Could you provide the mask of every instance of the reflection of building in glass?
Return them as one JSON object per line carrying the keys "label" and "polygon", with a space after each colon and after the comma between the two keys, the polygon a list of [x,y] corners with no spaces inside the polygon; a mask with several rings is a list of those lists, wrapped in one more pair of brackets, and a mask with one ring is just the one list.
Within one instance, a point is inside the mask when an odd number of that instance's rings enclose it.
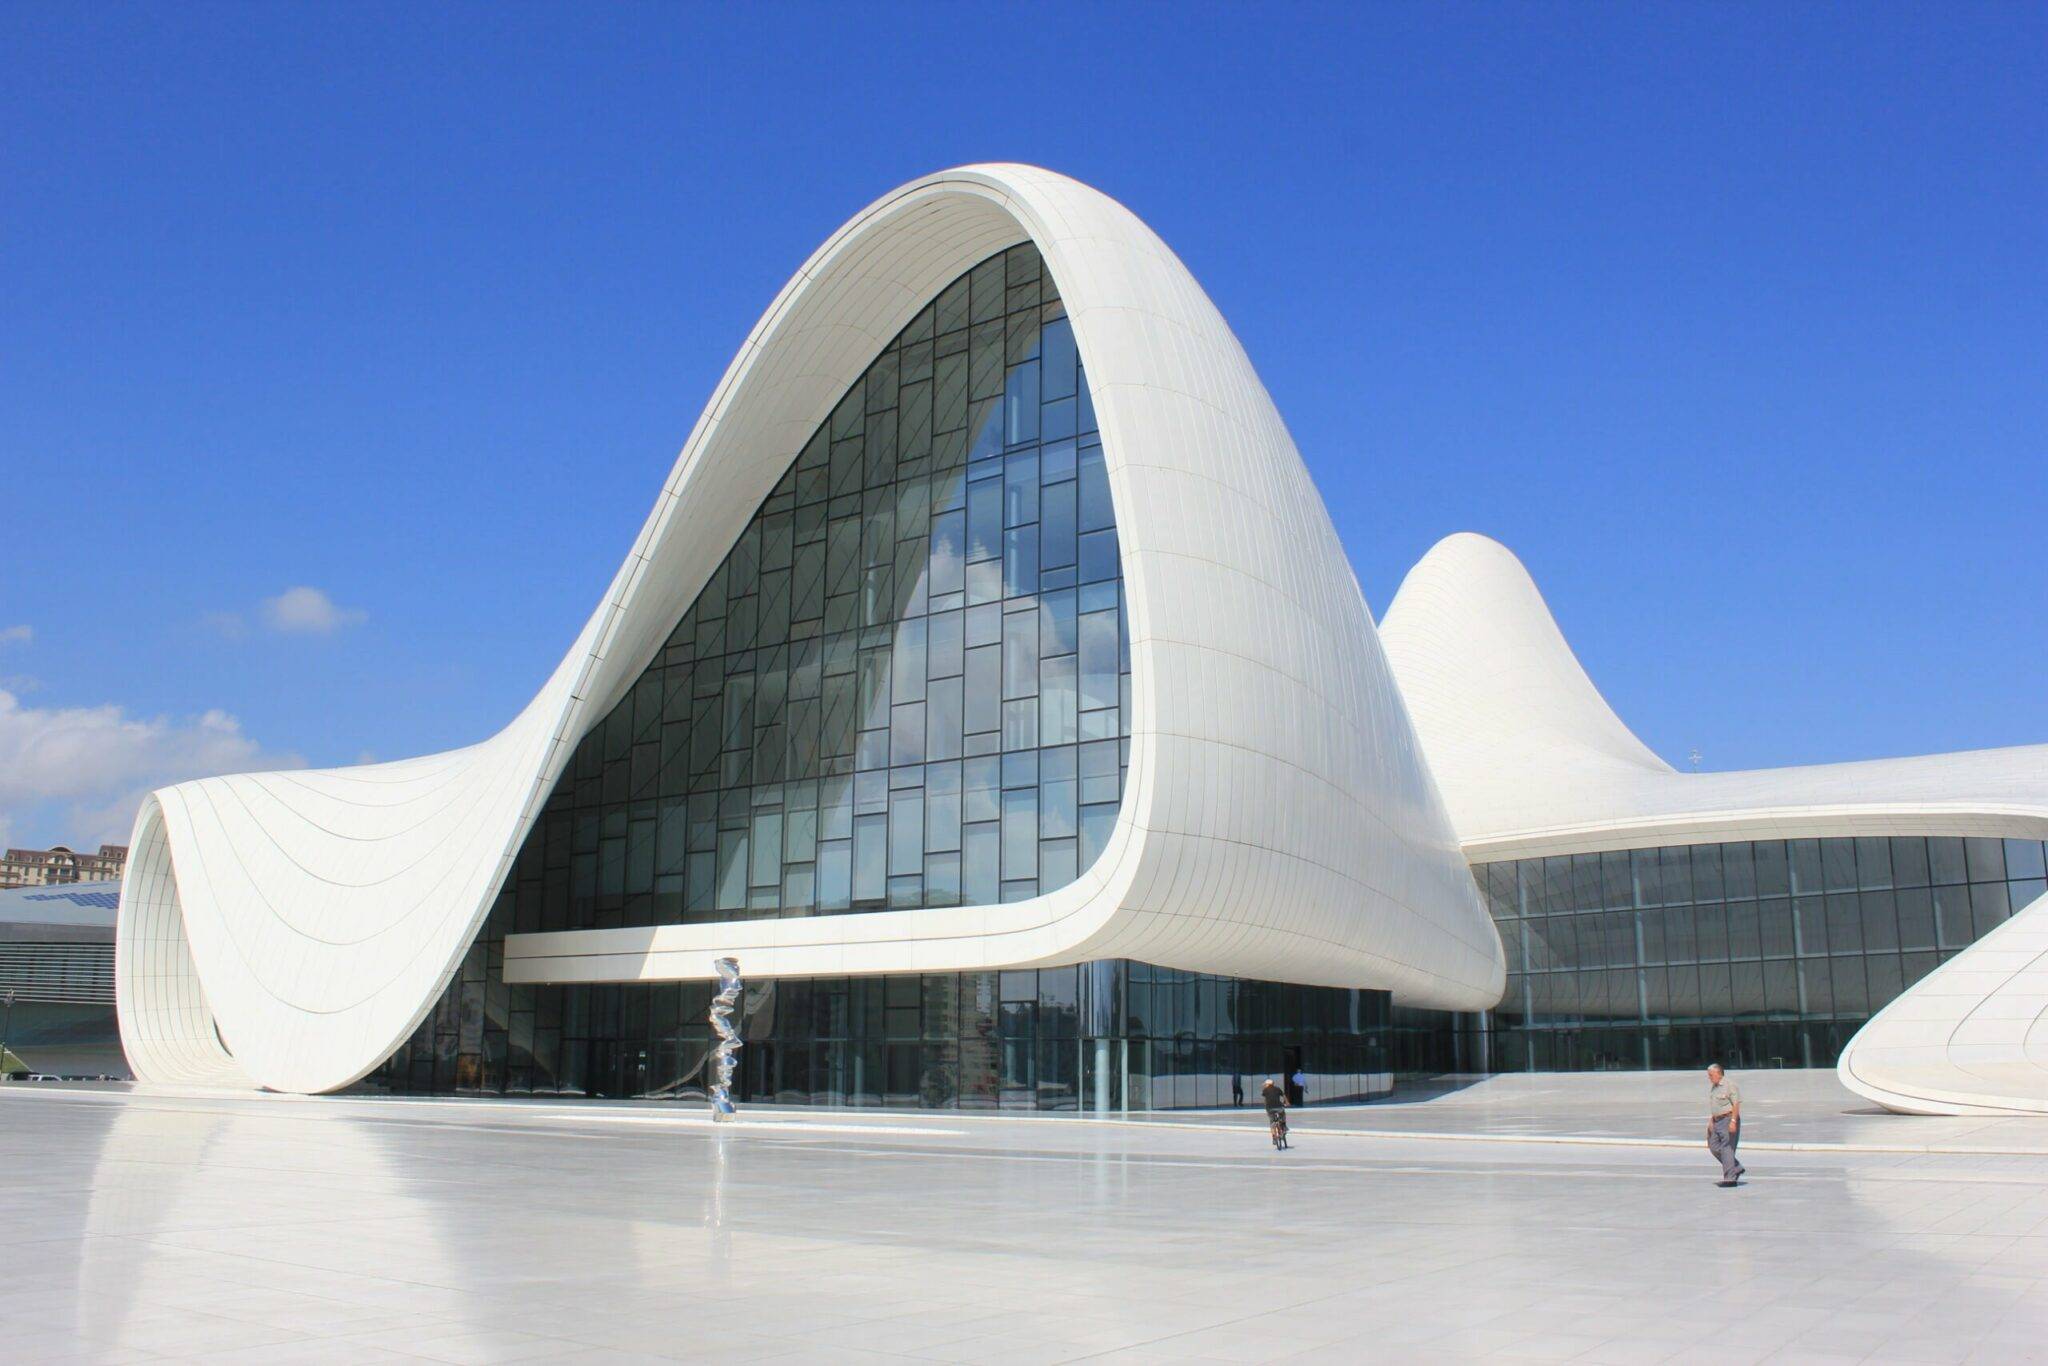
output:
{"label": "reflection of building in glass", "polygon": [[[1376,629],[1315,488],[1241,346],[1172,251],[1114,200],[1034,167],[986,166],[941,173],[884,196],[831,237],[775,300],[719,385],[610,589],[536,699],[497,736],[464,750],[367,768],[206,779],[153,793],[137,821],[117,953],[123,1038],[142,1077],[328,1091],[368,1077],[408,1090],[668,1096],[702,1089],[712,964],[729,954],[747,965],[741,1100],[1091,1109],[1229,1103],[1234,1079],[1305,1070],[1312,1098],[1375,1096],[1408,1070],[1830,1061],[1883,1001],[1967,1003],[1972,959],[2032,933],[2048,809],[2047,748],[1747,774],[1678,774],[1625,729],[1580,669],[1520,562],[1484,537],[1452,536],[1421,561]],[[1860,1076],[1917,1088],[1959,1056],[1891,1010]],[[2023,992],[2001,1007],[2012,1028],[1971,1048],[2024,1052]],[[2015,1064],[2001,1096],[2034,1085]]]}

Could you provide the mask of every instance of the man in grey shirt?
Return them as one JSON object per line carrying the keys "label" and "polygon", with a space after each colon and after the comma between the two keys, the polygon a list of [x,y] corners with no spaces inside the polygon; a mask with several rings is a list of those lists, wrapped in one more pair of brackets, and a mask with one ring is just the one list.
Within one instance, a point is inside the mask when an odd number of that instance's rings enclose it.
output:
{"label": "man in grey shirt", "polygon": [[1723,1187],[1734,1187],[1747,1170],[1737,1159],[1741,1104],[1739,1088],[1727,1078],[1720,1063],[1709,1065],[1707,1075],[1710,1083],[1707,1140],[1708,1149],[1722,1165],[1723,1178],[1718,1184]]}

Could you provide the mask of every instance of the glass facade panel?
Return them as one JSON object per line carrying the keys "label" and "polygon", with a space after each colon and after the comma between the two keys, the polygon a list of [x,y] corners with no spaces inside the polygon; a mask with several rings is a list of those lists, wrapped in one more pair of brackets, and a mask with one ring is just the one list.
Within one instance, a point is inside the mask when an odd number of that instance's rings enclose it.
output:
{"label": "glass facade panel", "polygon": [[[1118,959],[1043,970],[782,980],[749,985],[740,1013],[744,1040],[734,1095],[742,1104],[1110,1110],[1255,1104],[1262,1080],[1307,1073],[1306,1102],[1361,1101],[1389,1093],[1395,1072],[1432,1065],[1434,1036],[1395,1017],[1388,994],[1194,975]],[[708,983],[667,983],[496,989],[496,1005],[486,1005],[487,951],[480,944],[458,974],[458,986],[375,1079],[399,1091],[701,1099],[710,1048]]]}
{"label": "glass facade panel", "polygon": [[[627,696],[576,750],[508,884],[518,923],[577,929],[990,902],[1051,891],[1074,879],[1099,842],[1079,840],[1078,798],[1111,812],[1122,797],[1123,760],[1082,762],[1082,741],[1121,737],[1128,654],[1106,474],[1071,330],[1034,248],[1009,249],[965,273],[886,347],[800,451]],[[960,760],[998,754],[1042,759],[1062,780],[1003,782],[1000,804],[970,775],[967,822],[998,821],[1000,830],[962,832]],[[1075,589],[1082,534],[1110,547]]]}
{"label": "glass facade panel", "polygon": [[[518,858],[465,971],[384,1076],[433,1088],[588,1090],[638,1094],[675,1082],[703,1037],[702,1011],[682,987],[508,988],[501,973],[503,934],[996,903],[1068,885],[1103,847],[1123,794],[1130,665],[1113,510],[1087,383],[1054,282],[1028,244],[985,260],[943,290],[880,354],[798,452],[634,685],[578,746]],[[838,1021],[870,984],[789,984],[768,1028],[775,1060],[757,1095],[841,1094],[851,1104],[907,1095],[1013,1100],[1018,1087],[1071,1104],[1076,1072],[1064,1054],[1049,1060],[1035,1040],[1003,1055],[1004,1082],[977,1032],[949,1027],[937,1052],[893,1055]]]}
{"label": "glass facade panel", "polygon": [[1593,856],[1500,861],[1473,868],[1509,953],[1504,1001],[1460,1047],[1490,1069],[1692,1067],[1720,1058],[1732,1066],[1828,1066],[1863,1022],[1934,968],[2040,895],[2048,862],[2042,843],[2016,840],[1899,837],[1778,841],[1638,850],[1598,856],[1599,876],[1591,875]]}

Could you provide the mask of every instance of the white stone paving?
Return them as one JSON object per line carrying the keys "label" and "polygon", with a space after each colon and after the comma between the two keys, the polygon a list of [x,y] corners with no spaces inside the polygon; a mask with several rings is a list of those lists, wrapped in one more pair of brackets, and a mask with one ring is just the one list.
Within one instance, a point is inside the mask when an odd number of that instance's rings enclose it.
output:
{"label": "white stone paving", "polygon": [[0,1157],[8,1177],[0,1261],[0,1360],[257,1362],[758,1360],[957,1361],[1575,1360],[1593,1362],[2048,1361],[2048,1155],[1758,1150],[1745,1188],[1722,1191],[1704,1148],[1440,1140],[1339,1134],[1394,1107],[1299,1113],[1296,1152],[1272,1153],[1255,1114],[1155,1125],[837,1111],[818,1118],[755,1110],[746,1129],[720,1133],[693,1114],[632,1110],[632,1122],[567,1105],[251,1098],[0,1086]]}

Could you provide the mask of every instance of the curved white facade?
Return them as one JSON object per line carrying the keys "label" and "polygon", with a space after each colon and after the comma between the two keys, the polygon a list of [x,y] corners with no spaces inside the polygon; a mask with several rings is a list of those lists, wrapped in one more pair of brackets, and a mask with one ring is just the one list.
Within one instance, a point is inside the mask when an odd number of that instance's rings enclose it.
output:
{"label": "curved white facade", "polygon": [[[2048,745],[1748,772],[1684,773],[1659,760],[1614,714],[1574,656],[1526,569],[1508,549],[1483,536],[1462,533],[1438,543],[1408,575],[1385,617],[1381,637],[1469,858],[1478,861],[1734,840],[1906,835],[2048,837]],[[1850,1088],[1892,1108],[1933,1113],[2048,1111],[2048,898],[2034,903],[1920,981],[1873,1018],[1844,1050],[1838,1072]]]}
{"label": "curved white facade", "polygon": [[120,916],[117,990],[124,1038],[138,1077],[329,1091],[365,1075],[414,1030],[470,942],[571,749],[632,683],[801,446],[875,354],[947,281],[1004,246],[1034,242],[1065,301],[1099,418],[1129,600],[1134,700],[1129,779],[1116,830],[1100,859],[1068,887],[1018,904],[511,936],[506,980],[563,982],[706,978],[725,953],[761,977],[948,970],[1128,957],[1177,968],[1321,985],[1390,988],[1405,1004],[1479,1010],[1499,997],[1504,958],[1335,532],[1278,414],[1229,328],[1174,254],[1123,206],[1066,178],[1026,166],[976,166],[934,175],[883,197],[834,234],[778,296],[724,376],[612,586],[541,693],[503,732],[467,750],[366,768],[213,778],[158,791],[139,814]]}
{"label": "curved white facade", "polygon": [[2007,1114],[2048,1112],[2048,896],[2042,896],[1916,984],[1873,1017],[1849,1043],[1838,1063],[1838,1076],[1851,1089],[1895,1111],[1934,1114]]}

